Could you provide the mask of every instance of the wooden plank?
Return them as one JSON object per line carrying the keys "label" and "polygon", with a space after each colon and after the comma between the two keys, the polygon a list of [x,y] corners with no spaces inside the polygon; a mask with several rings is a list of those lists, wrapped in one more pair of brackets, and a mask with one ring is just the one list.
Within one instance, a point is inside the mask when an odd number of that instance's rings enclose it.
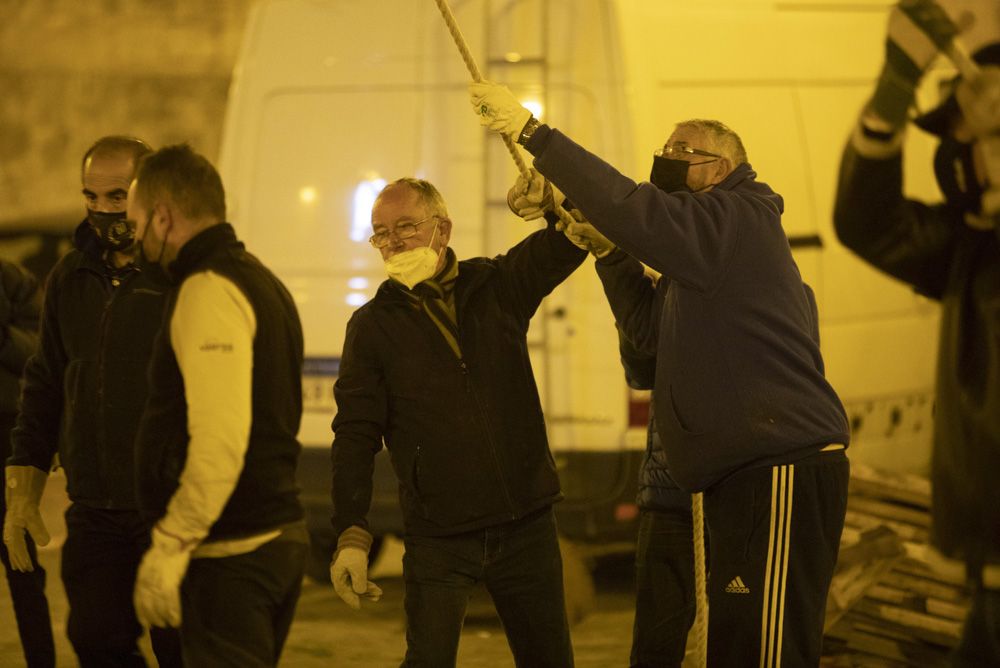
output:
{"label": "wooden plank", "polygon": [[880,526],[887,526],[903,540],[917,542],[929,542],[929,529],[863,513],[848,509],[845,518],[845,527],[851,529],[849,536],[857,536],[864,530]]}
{"label": "wooden plank", "polygon": [[899,566],[906,562],[899,562],[890,573],[886,574],[881,580],[883,584],[909,591],[922,596],[952,603],[968,602],[968,597],[962,587],[948,583],[944,583],[919,575],[899,570]]}
{"label": "wooden plank", "polygon": [[875,600],[929,615],[962,622],[965,618],[968,607],[923,596],[908,590],[877,583],[866,589],[865,596]]}
{"label": "wooden plank", "polygon": [[886,471],[859,464],[852,463],[850,486],[850,493],[906,503],[926,509],[930,508],[931,488],[930,480],[926,477]]}
{"label": "wooden plank", "polygon": [[891,606],[867,599],[863,599],[854,606],[855,610],[860,613],[904,628],[915,637],[945,646],[952,646],[956,644],[961,632],[961,623],[952,620],[948,620],[917,612]]}
{"label": "wooden plank", "polygon": [[930,517],[927,512],[895,504],[866,498],[854,497],[848,497],[848,509],[877,517],[908,524],[929,530],[930,524]]}

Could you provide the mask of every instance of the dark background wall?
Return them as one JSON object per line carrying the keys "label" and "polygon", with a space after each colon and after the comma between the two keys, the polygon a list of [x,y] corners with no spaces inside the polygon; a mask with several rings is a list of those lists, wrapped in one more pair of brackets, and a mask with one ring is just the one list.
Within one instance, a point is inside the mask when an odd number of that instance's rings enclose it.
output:
{"label": "dark background wall", "polygon": [[185,141],[214,161],[217,157],[228,87],[251,0],[0,0],[0,230],[29,225],[58,226],[68,218],[70,225],[83,216],[79,174],[81,155],[96,138],[106,134],[132,134],[156,146]]}

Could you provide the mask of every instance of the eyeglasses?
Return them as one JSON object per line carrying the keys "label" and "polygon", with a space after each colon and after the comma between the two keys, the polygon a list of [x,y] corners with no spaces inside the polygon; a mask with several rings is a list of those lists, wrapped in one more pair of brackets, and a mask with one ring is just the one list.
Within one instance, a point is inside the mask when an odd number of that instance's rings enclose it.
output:
{"label": "eyeglasses", "polygon": [[439,215],[431,215],[421,220],[397,222],[392,231],[388,230],[376,231],[368,240],[374,248],[381,249],[388,245],[393,234],[399,239],[403,240],[411,238],[416,235],[418,226],[423,224],[434,218],[439,218]]}
{"label": "eyeglasses", "polygon": [[721,158],[721,155],[698,149],[693,148],[682,142],[671,144],[667,144],[660,148],[654,151],[654,155],[658,157],[682,157],[686,155],[695,155],[716,158]]}

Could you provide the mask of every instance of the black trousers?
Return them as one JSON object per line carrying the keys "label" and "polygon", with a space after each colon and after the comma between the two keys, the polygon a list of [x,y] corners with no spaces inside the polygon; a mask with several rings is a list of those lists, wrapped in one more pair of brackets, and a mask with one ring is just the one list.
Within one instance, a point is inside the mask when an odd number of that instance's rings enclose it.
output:
{"label": "black trousers", "polygon": [[535,668],[573,668],[573,656],[565,610],[561,561],[554,517],[550,508],[523,519],[452,536],[438,537],[406,536],[403,561],[405,596],[407,652],[402,666],[406,668],[445,668],[455,665],[459,641],[469,596],[477,583],[484,583],[494,602],[517,666]]}
{"label": "black trousers", "polygon": [[635,573],[636,601],[630,662],[632,668],[679,668],[684,658],[688,633],[694,621],[696,610],[693,539],[693,524],[690,506],[680,506],[670,510],[642,509],[637,539]]}
{"label": "black trousers", "polygon": [[707,586],[709,603],[708,663],[712,668],[758,666],[818,666],[820,659],[826,599],[835,566],[847,503],[849,463],[843,450],[821,453],[793,464],[740,471],[704,493],[704,506],[711,547]]}
{"label": "black trousers", "polygon": [[[66,512],[67,538],[62,550],[62,578],[70,609],[67,625],[68,637],[83,668],[95,667],[142,666],[147,665],[137,644],[143,630],[135,614],[133,596],[136,572],[142,556],[150,543],[149,528],[134,511],[104,510],[73,503]],[[151,629],[150,638],[160,668],[182,666],[179,635],[175,629]]]}
{"label": "black trousers", "polygon": [[289,631],[301,589],[308,546],[304,525],[299,532],[288,532],[248,553],[226,557],[192,559],[181,586],[182,623],[181,632],[185,664],[197,667],[259,668],[276,666]]}

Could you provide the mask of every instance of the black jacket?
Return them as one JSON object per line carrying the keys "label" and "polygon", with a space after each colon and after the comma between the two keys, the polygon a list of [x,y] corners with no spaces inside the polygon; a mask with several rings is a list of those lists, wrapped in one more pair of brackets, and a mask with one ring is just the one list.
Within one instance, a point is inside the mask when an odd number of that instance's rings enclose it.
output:
{"label": "black jacket", "polygon": [[[33,275],[11,262],[0,260],[0,414],[14,415],[17,411],[17,405],[20,393],[20,382],[27,360],[38,350],[38,328],[41,310],[41,293],[38,282]],[[3,451],[8,452],[9,443],[3,443]]]}
{"label": "black jacket", "polygon": [[942,304],[942,318],[937,371],[932,478],[932,541],[945,555],[965,560],[972,565],[1000,562],[1000,487],[995,480],[1000,469],[1000,242],[997,231],[976,231],[964,224],[962,211],[945,205],[929,206],[902,196],[902,155],[880,160],[863,158],[849,144],[842,160],[834,217],[839,240],[870,263]]}
{"label": "black jacket", "polygon": [[[683,509],[691,511],[691,495],[679,488],[670,473],[665,452],[657,429],[653,404],[651,400],[645,451],[640,467],[636,503],[643,510],[668,511]],[[627,382],[632,389],[652,390],[655,383],[656,357],[639,351],[619,330],[619,351]],[[665,278],[661,283],[657,290],[659,296],[665,292]]]}
{"label": "black jacket", "polygon": [[385,440],[396,474],[406,530],[417,535],[450,535],[519,518],[561,499],[558,477],[548,446],[541,406],[531,367],[526,336],[530,320],[542,300],[581,263],[586,254],[569,243],[563,234],[549,227],[528,236],[505,255],[461,261],[454,293],[462,359],[458,359],[430,318],[412,305],[400,283],[384,281],[373,300],[357,310],[348,323],[339,376],[334,388],[338,411],[333,423],[333,526],[337,533],[352,525],[367,527],[365,518],[371,502],[373,459]]}
{"label": "black jacket", "polygon": [[252,422],[242,470],[233,492],[209,531],[207,541],[245,537],[259,534],[303,518],[295,476],[300,447],[297,437],[302,411],[301,377],[304,351],[302,330],[294,300],[277,277],[245,249],[228,222],[207,227],[187,242],[168,269],[175,284],[164,312],[162,331],[156,340],[150,367],[150,394],[136,441],[137,472],[140,512],[152,522],[164,515],[186,462],[189,437],[184,380],[170,338],[170,323],[181,286],[188,275],[211,270],[233,282],[251,304],[256,322],[253,345],[252,394]]}
{"label": "black jacket", "polygon": [[41,329],[41,348],[27,363],[21,410],[12,436],[13,454],[8,462],[48,470],[57,448],[67,477],[67,491],[72,501],[98,508],[135,510],[133,444],[147,391],[146,371],[154,336],[158,330],[166,293],[165,277],[161,272],[133,270],[110,272],[103,261],[101,249],[86,220],[77,228],[74,238],[75,247],[53,269],[47,280]]}

